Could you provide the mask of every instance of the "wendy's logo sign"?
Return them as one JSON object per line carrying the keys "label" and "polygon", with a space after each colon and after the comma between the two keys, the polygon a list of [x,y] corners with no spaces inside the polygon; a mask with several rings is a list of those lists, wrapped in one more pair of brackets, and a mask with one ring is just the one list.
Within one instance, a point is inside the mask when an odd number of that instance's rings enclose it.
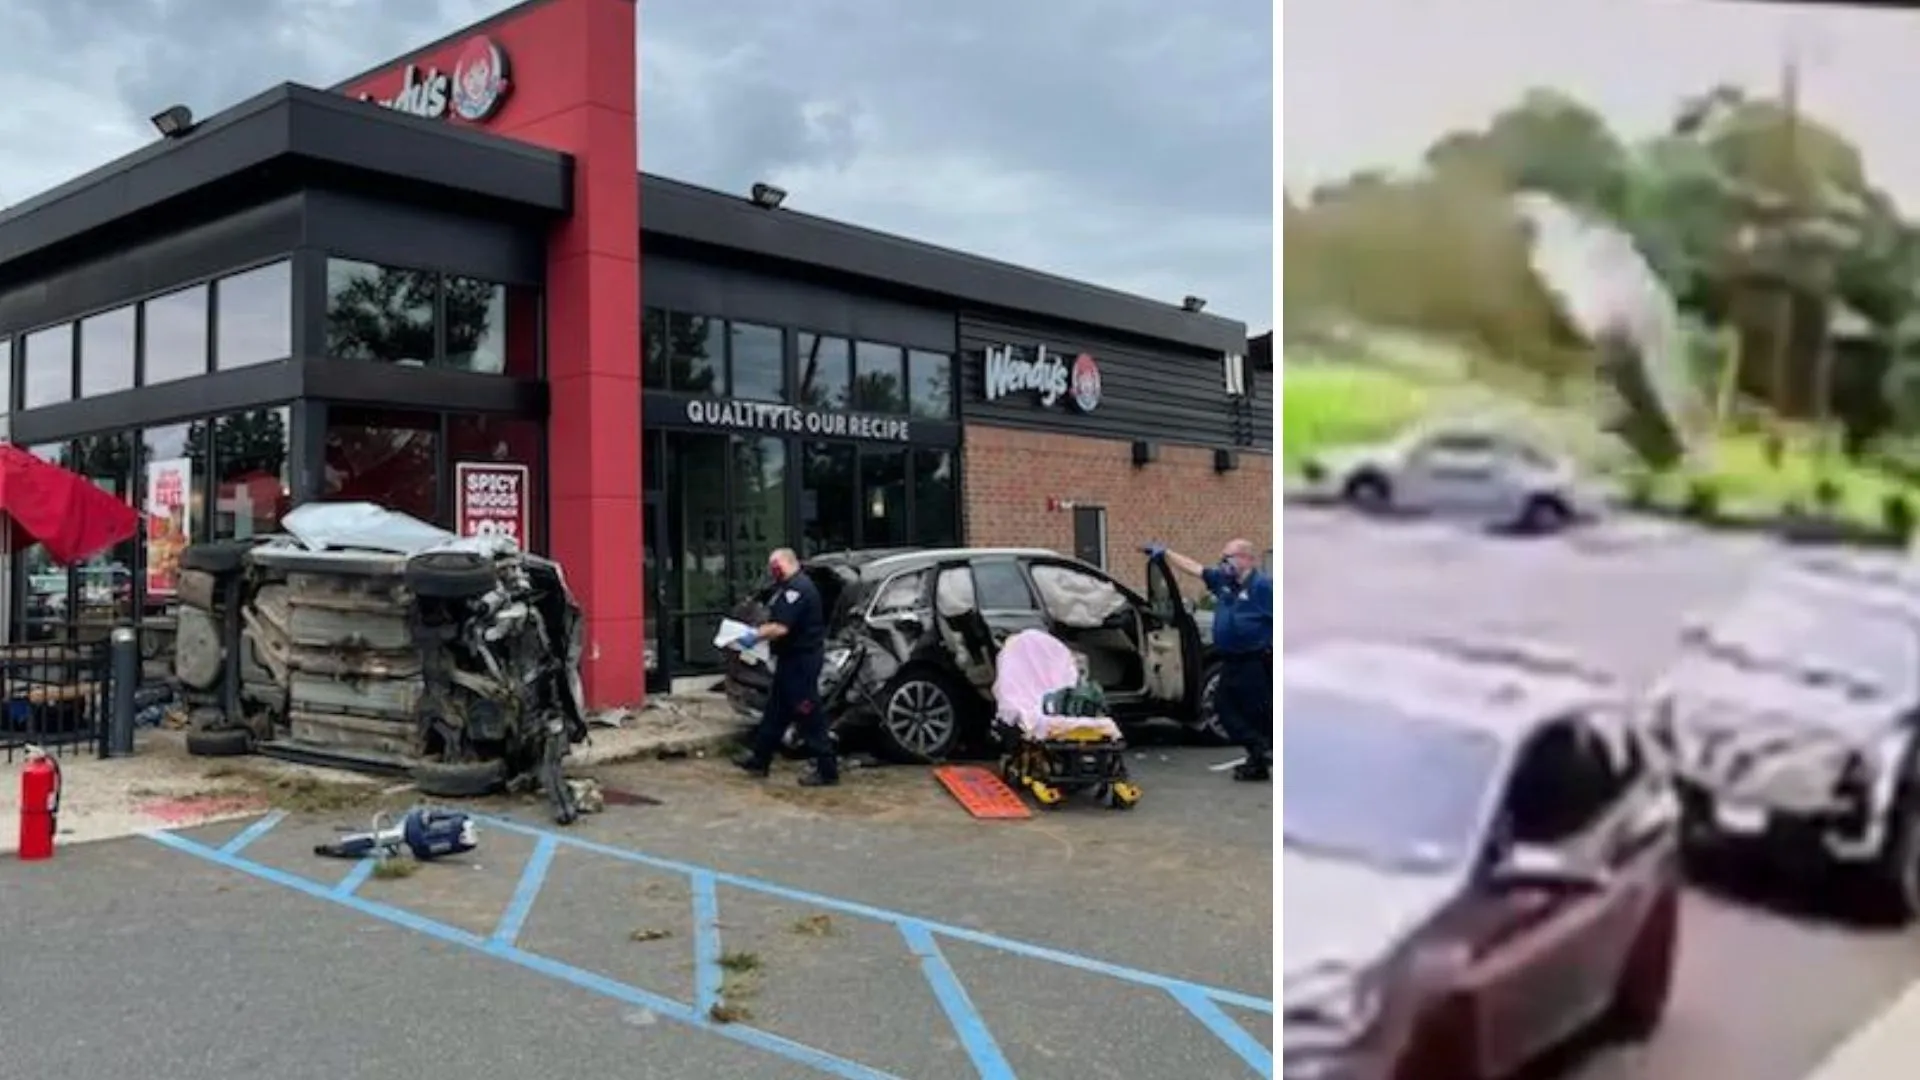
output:
{"label": "wendy's logo sign", "polygon": [[386,108],[428,119],[441,119],[451,115],[470,123],[482,123],[494,115],[511,91],[509,55],[493,40],[483,35],[469,39],[458,49],[451,77],[432,65],[423,69],[411,63],[404,68],[400,90],[384,100],[363,92],[359,98]]}
{"label": "wendy's logo sign", "polygon": [[1082,412],[1090,413],[1097,408],[1101,400],[1102,386],[1101,371],[1091,354],[1083,353],[1076,358],[1072,368],[1071,387],[1071,397],[1076,407]]}

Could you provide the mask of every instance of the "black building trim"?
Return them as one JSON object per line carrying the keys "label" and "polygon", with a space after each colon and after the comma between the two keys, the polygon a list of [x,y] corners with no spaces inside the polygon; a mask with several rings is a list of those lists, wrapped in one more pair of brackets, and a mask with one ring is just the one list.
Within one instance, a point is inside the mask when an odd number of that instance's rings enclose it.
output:
{"label": "black building trim", "polygon": [[719,252],[704,253],[707,258],[665,253],[643,249],[641,279],[643,306],[759,324],[786,327],[829,336],[886,343],[951,354],[956,344],[952,309],[903,303],[877,296],[870,290],[839,289],[822,282],[820,274],[790,276],[768,273],[765,264]]}
{"label": "black building trim", "polygon": [[[1271,453],[1273,428],[1271,396],[1230,397],[1222,357],[1195,350],[1148,349],[1111,337],[1080,333],[1062,325],[1012,321],[968,312],[959,319],[960,349],[955,359],[961,413],[966,422],[1120,440],[1145,439],[1179,444],[1243,448]],[[1018,357],[1030,359],[1042,345],[1069,369],[1080,354],[1092,355],[1101,375],[1101,398],[1092,412],[1080,412],[1067,395],[1047,406],[1032,391],[1016,391],[991,402],[985,396],[986,351],[1010,346]]]}
{"label": "black building trim", "polygon": [[1248,331],[1243,323],[1207,314],[1185,312],[1177,302],[1163,303],[916,241],[785,209],[763,210],[748,199],[642,173],[641,219],[644,234],[747,253],[765,259],[886,283],[958,302],[959,306],[1028,314],[1223,354],[1243,352]]}
{"label": "black building trim", "polygon": [[205,120],[184,136],[165,139],[0,213],[0,267],[5,279],[18,280],[46,272],[45,260],[86,239],[110,251],[140,227],[156,232],[177,231],[182,216],[231,207],[235,191],[311,186],[324,186],[377,193],[389,198],[519,216],[559,217],[572,211],[572,160],[566,154],[399,113],[318,90],[284,84]]}

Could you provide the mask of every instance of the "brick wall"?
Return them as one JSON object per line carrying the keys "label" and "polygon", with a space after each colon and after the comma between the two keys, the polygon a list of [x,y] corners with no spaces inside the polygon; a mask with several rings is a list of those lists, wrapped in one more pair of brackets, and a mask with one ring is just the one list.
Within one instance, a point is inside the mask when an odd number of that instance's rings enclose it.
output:
{"label": "brick wall", "polygon": [[1048,498],[1107,507],[1109,569],[1119,580],[1144,589],[1144,560],[1137,555],[1138,545],[1154,539],[1208,563],[1228,539],[1245,536],[1263,550],[1271,547],[1274,528],[1272,457],[1243,451],[1238,470],[1216,474],[1210,449],[1161,444],[1159,461],[1140,468],[1132,464],[1130,442],[969,424],[965,432],[966,544],[980,546],[1036,546],[1073,554],[1073,513],[1067,509],[1048,511]]}

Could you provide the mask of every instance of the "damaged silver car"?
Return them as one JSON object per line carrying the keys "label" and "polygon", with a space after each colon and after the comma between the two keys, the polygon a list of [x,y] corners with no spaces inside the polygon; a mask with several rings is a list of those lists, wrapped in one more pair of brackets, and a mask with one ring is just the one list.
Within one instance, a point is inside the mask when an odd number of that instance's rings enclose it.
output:
{"label": "damaged silver car", "polygon": [[295,761],[412,777],[424,794],[459,797],[539,788],[550,796],[559,822],[573,822],[580,810],[562,771],[565,756],[589,734],[579,672],[583,649],[582,614],[557,564],[494,539],[461,538],[422,521],[369,504],[304,505],[286,516],[280,537],[195,545],[182,551],[174,674],[190,710],[189,751],[202,755],[262,754]]}
{"label": "damaged silver car", "polygon": [[1730,610],[1687,628],[1678,660],[1653,689],[1647,716],[1651,734],[1669,757],[1684,807],[1686,846],[1694,858],[1750,855],[1803,873],[1810,882],[1829,881],[1836,866],[1866,885],[1875,906],[1906,922],[1920,917],[1920,571],[1905,561],[1861,557],[1800,559],[1769,570]]}

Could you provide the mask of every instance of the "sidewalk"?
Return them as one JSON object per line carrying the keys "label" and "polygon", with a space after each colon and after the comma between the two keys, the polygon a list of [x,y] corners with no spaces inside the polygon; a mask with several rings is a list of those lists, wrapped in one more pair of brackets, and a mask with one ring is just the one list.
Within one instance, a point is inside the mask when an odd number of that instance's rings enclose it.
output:
{"label": "sidewalk", "polygon": [[1831,1054],[1805,1080],[1885,1080],[1914,1074],[1915,1062],[1920,1061],[1920,983],[1916,983],[1895,1000],[1870,1023],[1856,1031]]}
{"label": "sidewalk", "polygon": [[[183,732],[147,729],[140,732],[135,756],[103,760],[86,753],[58,759],[65,783],[58,827],[58,843],[64,845],[125,837],[158,828],[174,829],[254,816],[271,807],[322,810],[373,802],[411,790],[404,782],[338,770],[301,766],[264,757],[198,758],[185,753]],[[698,694],[654,699],[638,712],[619,711],[599,718],[620,726],[594,726],[588,744],[574,747],[568,766],[579,769],[648,757],[695,755],[715,749],[738,736],[740,725],[719,695]],[[17,754],[13,766],[0,766],[0,855],[11,856],[17,849],[19,770],[24,763]]]}

